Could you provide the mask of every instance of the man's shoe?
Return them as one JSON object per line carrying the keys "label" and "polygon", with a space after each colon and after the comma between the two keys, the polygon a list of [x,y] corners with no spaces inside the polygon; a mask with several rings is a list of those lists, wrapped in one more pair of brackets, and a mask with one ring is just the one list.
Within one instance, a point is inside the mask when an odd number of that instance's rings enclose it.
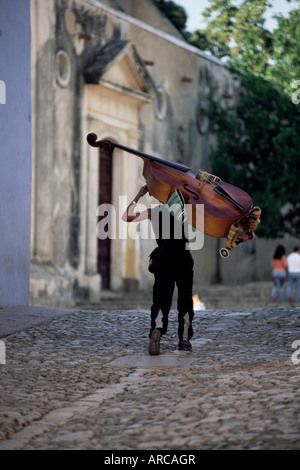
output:
{"label": "man's shoe", "polygon": [[188,341],[180,341],[178,345],[178,350],[189,351],[193,350],[192,349],[192,346],[190,342]]}
{"label": "man's shoe", "polygon": [[160,347],[161,331],[158,329],[154,329],[151,334],[150,341],[148,349],[150,355],[159,355],[160,351]]}

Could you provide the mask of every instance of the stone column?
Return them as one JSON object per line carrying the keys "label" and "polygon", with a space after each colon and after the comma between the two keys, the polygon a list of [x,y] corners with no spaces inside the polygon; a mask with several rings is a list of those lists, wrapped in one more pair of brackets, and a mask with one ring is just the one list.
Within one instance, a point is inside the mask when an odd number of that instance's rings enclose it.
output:
{"label": "stone column", "polygon": [[33,195],[32,210],[33,216],[32,239],[32,255],[43,261],[53,261],[53,209],[53,159],[55,138],[53,105],[55,100],[53,82],[54,78],[55,52],[55,9],[54,0],[32,0],[32,36],[33,40],[32,61],[32,73],[34,81],[32,92],[34,99],[33,114],[38,117],[33,124]]}

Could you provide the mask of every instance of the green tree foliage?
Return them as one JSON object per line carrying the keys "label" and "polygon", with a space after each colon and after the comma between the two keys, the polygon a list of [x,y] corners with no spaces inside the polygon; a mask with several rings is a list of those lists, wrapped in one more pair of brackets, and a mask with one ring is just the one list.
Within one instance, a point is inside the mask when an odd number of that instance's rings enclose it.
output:
{"label": "green tree foliage", "polygon": [[237,70],[263,77],[280,86],[285,92],[290,93],[290,84],[292,80],[300,77],[300,62],[298,56],[300,37],[300,8],[291,10],[288,18],[281,14],[274,16],[277,20],[277,27],[271,33],[265,26],[265,14],[273,4],[269,0],[239,0],[239,2],[230,0],[210,0],[211,5],[205,9],[203,16],[207,24],[205,29],[199,29],[189,35],[188,40],[191,44],[220,58],[226,58],[228,63]]}
{"label": "green tree foliage", "polygon": [[277,14],[277,26],[271,34],[264,26],[264,14],[271,3],[264,0],[251,1],[241,0],[238,7],[231,0],[211,0],[211,6],[203,13],[207,21],[207,29],[194,32],[194,44],[202,49],[209,51],[220,58],[227,58],[227,64],[238,74],[242,90],[236,105],[229,110],[223,109],[220,103],[212,100],[210,114],[211,124],[217,136],[217,145],[211,154],[213,171],[225,180],[245,189],[252,197],[255,205],[259,205],[263,211],[262,223],[259,229],[259,235],[271,238],[282,236],[287,233],[300,238],[300,193],[299,188],[300,166],[300,146],[298,137],[300,126],[300,104],[292,103],[293,82],[300,79],[300,68],[298,55],[300,40],[300,9],[293,9],[287,17]]}
{"label": "green tree foliage", "polygon": [[[225,57],[229,59],[231,64],[240,70],[247,71],[258,75],[263,74],[268,63],[273,46],[271,33],[264,26],[264,14],[271,3],[266,0],[246,0],[239,2],[239,6],[234,2],[230,0],[216,0],[210,2],[211,6],[205,9],[203,16],[207,24],[206,28],[197,30],[189,40],[196,46],[202,49],[210,52],[215,56],[221,58]],[[199,44],[196,40],[200,38]]]}
{"label": "green tree foliage", "polygon": [[167,0],[154,0],[154,2],[158,8],[162,11],[171,22],[185,38],[186,31],[186,27],[187,15],[185,9],[181,6],[177,5],[175,2]]}
{"label": "green tree foliage", "polygon": [[300,34],[300,8],[291,11],[288,17],[281,15],[277,16],[278,27],[273,32],[273,44],[271,65],[266,69],[266,78],[277,85],[287,96],[291,96],[291,85],[294,80],[300,80],[300,63],[299,56]]}
{"label": "green tree foliage", "polygon": [[228,110],[223,108],[218,101],[212,100],[209,115],[213,129],[217,136],[218,140],[216,148],[211,151],[212,171],[224,180],[244,189],[250,194],[255,205],[261,207],[263,214],[258,234],[267,238],[274,238],[288,233],[299,238],[300,230],[300,196],[299,186],[300,164],[300,145],[299,140],[300,118],[300,109],[266,80],[249,74],[240,74],[241,91],[237,105]]}

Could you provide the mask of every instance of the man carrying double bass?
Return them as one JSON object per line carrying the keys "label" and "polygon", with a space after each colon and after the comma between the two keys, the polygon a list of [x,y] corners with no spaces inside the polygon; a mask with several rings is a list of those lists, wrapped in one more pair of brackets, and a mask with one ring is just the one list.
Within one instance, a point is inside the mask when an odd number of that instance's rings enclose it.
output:
{"label": "man carrying double bass", "polygon": [[184,229],[184,224],[173,215],[168,205],[163,204],[154,208],[149,208],[139,213],[134,210],[139,199],[148,192],[147,185],[141,187],[136,196],[128,206],[122,217],[125,222],[139,222],[146,219],[150,220],[156,237],[157,247],[150,256],[149,270],[154,274],[153,297],[153,303],[151,307],[151,326],[149,335],[150,341],[148,350],[150,355],[158,355],[160,351],[160,344],[161,336],[167,332],[169,312],[172,304],[174,289],[176,284],[178,292],[177,306],[178,310],[178,333],[179,341],[178,350],[190,351],[192,347],[190,340],[193,335],[192,321],[194,316],[192,296],[193,292],[193,268],[194,262],[190,252]]}

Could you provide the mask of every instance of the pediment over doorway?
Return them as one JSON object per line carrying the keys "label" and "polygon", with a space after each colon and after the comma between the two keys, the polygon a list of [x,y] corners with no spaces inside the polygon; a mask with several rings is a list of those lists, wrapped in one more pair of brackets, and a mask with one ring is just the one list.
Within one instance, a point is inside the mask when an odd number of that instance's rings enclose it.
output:
{"label": "pediment over doorway", "polygon": [[86,67],[84,73],[85,80],[87,84],[103,84],[137,96],[147,101],[151,101],[155,98],[156,88],[154,83],[143,61],[140,57],[134,45],[131,41],[115,40],[111,40],[101,48],[92,61]]}

